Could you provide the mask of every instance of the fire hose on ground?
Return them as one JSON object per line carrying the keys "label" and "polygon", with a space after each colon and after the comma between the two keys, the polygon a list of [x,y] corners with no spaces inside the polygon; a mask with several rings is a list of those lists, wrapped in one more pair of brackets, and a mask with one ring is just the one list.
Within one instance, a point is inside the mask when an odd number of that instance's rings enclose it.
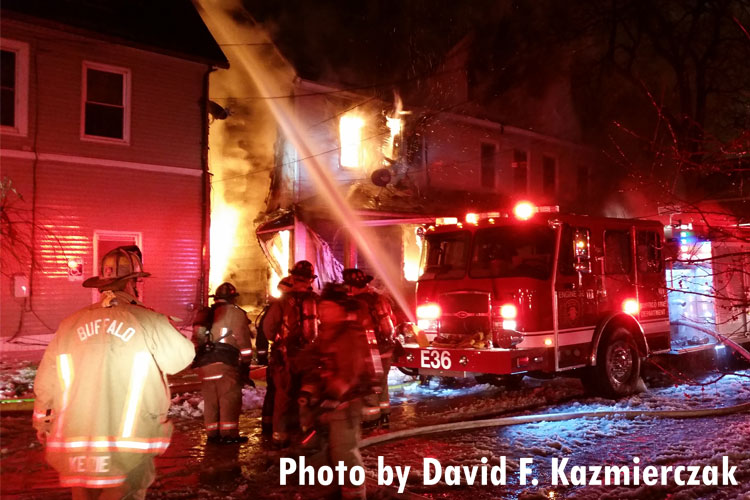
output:
{"label": "fire hose on ground", "polygon": [[715,416],[722,416],[746,412],[750,412],[750,403],[744,403],[734,406],[715,408],[688,410],[624,410],[590,411],[555,413],[527,415],[470,421],[454,422],[398,431],[372,436],[361,440],[360,449],[390,441],[408,438],[427,434],[516,425],[540,422],[553,422],[585,418],[595,418],[618,417],[629,419],[647,416],[662,418],[682,419],[691,418],[703,418]]}
{"label": "fire hose on ground", "polygon": [[[360,449],[390,441],[399,440],[422,435],[453,431],[459,431],[516,425],[540,422],[554,422],[584,418],[597,418],[616,417],[630,419],[647,416],[659,418],[685,419],[692,418],[702,418],[750,412],[750,402],[727,407],[692,410],[635,410],[589,411],[528,415],[469,421],[454,422],[398,431],[369,437],[362,440],[360,444]],[[405,490],[403,494],[396,497],[410,500],[420,500],[428,498]]]}
{"label": "fire hose on ground", "polygon": [[[454,422],[398,431],[369,437],[362,440],[360,448],[395,440],[435,433],[517,425],[547,421],[552,422],[571,420],[579,418],[597,418],[618,417],[628,419],[632,419],[645,416],[676,419],[701,418],[716,416],[722,416],[739,413],[750,412],[750,402],[732,406],[717,408],[682,410],[625,410],[591,411],[556,413],[515,416],[489,419]],[[721,343],[731,348],[746,360],[750,361],[750,352],[735,342],[723,336],[703,328],[699,329],[713,336]]]}

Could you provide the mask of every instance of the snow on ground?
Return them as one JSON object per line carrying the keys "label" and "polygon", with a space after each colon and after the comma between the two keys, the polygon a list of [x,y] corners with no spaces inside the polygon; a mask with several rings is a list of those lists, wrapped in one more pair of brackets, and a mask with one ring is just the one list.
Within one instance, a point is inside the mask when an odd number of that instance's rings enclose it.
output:
{"label": "snow on ground", "polygon": [[[190,392],[176,395],[173,397],[171,406],[168,414],[170,417],[193,418],[202,418],[204,409],[204,403],[202,395],[198,392]],[[242,390],[242,411],[255,410],[261,409],[266,392],[266,387],[262,386],[255,387],[245,386]]]}
{"label": "snow on ground", "polygon": [[[626,420],[620,416],[581,418],[558,422],[546,421],[523,425],[427,435],[378,445],[362,450],[368,471],[377,470],[377,456],[383,456],[387,465],[412,465],[409,480],[411,490],[431,498],[452,499],[471,497],[475,500],[494,498],[597,498],[750,499],[750,417],[746,414],[683,420],[657,418],[645,415]],[[487,385],[464,383],[457,387],[441,387],[436,380],[423,387],[414,382],[393,391],[393,399],[420,405],[424,403],[433,416],[449,422],[457,413],[465,420],[526,409],[525,414],[639,410],[689,410],[719,408],[750,402],[750,370],[742,370],[733,375],[702,374],[694,381],[708,385],[675,385],[647,389],[638,394],[615,401],[584,396],[579,380],[562,378],[544,382],[525,379],[525,389],[518,391],[506,391]],[[551,487],[550,464],[553,457],[570,459],[571,464],[595,464],[630,465],[633,456],[639,456],[644,465],[721,465],[722,456],[728,456],[731,464],[737,466],[738,487],[715,488],[710,486],[678,487],[673,484],[666,487],[625,487],[611,486],[573,487]],[[423,487],[422,457],[436,457],[442,465],[481,466],[484,457],[490,465],[499,464],[502,456],[507,457],[508,487],[448,487],[444,482],[432,487]],[[540,480],[539,488],[521,487],[518,482],[519,457],[532,457]]]}
{"label": "snow on ground", "polygon": [[[645,416],[629,420],[617,417],[576,419],[563,422],[542,422],[517,426],[438,434],[396,441],[363,449],[363,455],[370,475],[376,470],[378,454],[390,465],[411,465],[409,489],[431,498],[483,500],[493,498],[663,498],[682,499],[707,498],[747,498],[750,487],[750,416],[742,414],[727,417],[686,420],[659,419]],[[423,385],[393,368],[389,375],[393,407],[391,430],[452,421],[491,417],[509,413],[544,413],[584,411],[656,409],[691,409],[724,406],[750,401],[750,370],[741,371],[705,386],[683,385],[651,388],[639,394],[616,401],[586,397],[580,382],[572,377],[541,381],[526,377],[522,388],[511,390],[477,383],[472,379],[449,381],[434,379]],[[745,487],[717,491],[703,487],[654,489],[630,487],[551,488],[547,471],[552,457],[570,457],[571,461],[580,464],[596,463],[625,464],[635,456],[650,464],[718,463],[725,454],[741,472],[736,475]],[[177,429],[173,457],[162,458],[161,486],[154,486],[154,498],[179,498],[197,473],[193,463],[203,457],[202,400],[200,391],[174,395],[170,416],[175,417]],[[254,441],[242,447],[243,475],[235,475],[233,486],[254,488],[275,483],[278,477],[257,434],[258,415],[266,389],[260,385],[256,388],[244,387],[241,427]],[[458,488],[441,485],[420,488],[424,456],[436,457],[445,465],[479,465],[484,456],[492,466],[498,464],[504,455],[508,460],[508,486],[501,491],[482,487]],[[4,398],[27,391],[34,377],[33,364],[0,364],[0,387]],[[541,485],[535,489],[519,486],[517,473],[520,457],[534,457]],[[17,443],[23,449],[33,438],[33,432],[28,430],[28,419],[23,417],[23,428],[28,435],[27,441]],[[206,498],[232,497],[219,488],[216,495],[200,495]],[[718,375],[708,374],[698,378],[704,382],[714,380]],[[302,488],[303,495],[315,495],[316,489]]]}
{"label": "snow on ground", "polygon": [[4,361],[0,363],[0,399],[5,399],[26,398],[33,397],[33,382],[36,375],[36,364],[29,362],[8,362]]}

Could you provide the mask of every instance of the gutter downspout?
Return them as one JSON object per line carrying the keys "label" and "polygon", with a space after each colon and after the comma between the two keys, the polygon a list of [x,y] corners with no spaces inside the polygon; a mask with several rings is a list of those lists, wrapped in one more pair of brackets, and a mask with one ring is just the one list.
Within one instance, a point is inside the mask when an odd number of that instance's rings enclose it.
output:
{"label": "gutter downspout", "polygon": [[211,72],[215,71],[215,67],[209,66],[204,75],[203,82],[203,87],[200,105],[202,118],[201,161],[202,172],[201,179],[201,267],[199,282],[198,301],[200,306],[206,306],[208,302],[208,279],[210,268],[210,255],[211,193],[211,186],[208,156],[209,146],[209,115],[208,111],[209,89],[209,77]]}

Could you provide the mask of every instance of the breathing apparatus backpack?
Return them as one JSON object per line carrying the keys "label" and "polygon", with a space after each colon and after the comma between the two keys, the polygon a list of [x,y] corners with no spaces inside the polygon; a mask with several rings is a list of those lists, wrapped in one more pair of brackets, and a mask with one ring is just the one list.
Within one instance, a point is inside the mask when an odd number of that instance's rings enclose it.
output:
{"label": "breathing apparatus backpack", "polygon": [[282,349],[291,354],[299,351],[316,338],[318,333],[317,296],[311,292],[290,292],[285,299],[281,329],[275,341],[279,343]]}
{"label": "breathing apparatus backpack", "polygon": [[230,366],[239,366],[240,350],[233,346],[220,341],[233,334],[226,328],[222,328],[221,335],[217,340],[213,340],[213,335],[211,329],[214,319],[214,313],[217,308],[227,304],[214,304],[209,308],[205,308],[199,312],[194,322],[194,326],[201,326],[206,328],[205,341],[196,348],[196,354],[191,367],[196,368],[218,362],[226,364]]}

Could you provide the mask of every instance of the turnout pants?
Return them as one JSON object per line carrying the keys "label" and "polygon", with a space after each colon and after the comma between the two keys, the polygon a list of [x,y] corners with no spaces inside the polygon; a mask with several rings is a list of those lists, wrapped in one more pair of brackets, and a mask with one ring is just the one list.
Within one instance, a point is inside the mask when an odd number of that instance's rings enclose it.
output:
{"label": "turnout pants", "polygon": [[274,378],[272,374],[272,369],[267,366],[266,369],[266,380],[267,388],[262,409],[262,426],[264,427],[272,428],[274,410],[275,390]]}
{"label": "turnout pants", "polygon": [[204,378],[202,382],[202,390],[204,401],[204,420],[206,428],[207,437],[212,438],[221,437],[237,437],[239,433],[238,423],[242,405],[242,395],[241,390],[242,386],[239,381],[239,375],[237,370],[227,370],[220,375]]}
{"label": "turnout pants", "polygon": [[109,488],[94,488],[72,487],[72,500],[142,500],[146,498],[146,493],[147,489],[153,482],[156,476],[154,462],[152,456],[146,456],[140,464],[128,473],[124,483],[118,486]]}
{"label": "turnout pants", "polygon": [[[335,410],[326,415],[329,429],[329,458],[330,464],[335,467],[340,460],[350,469],[355,465],[364,466],[359,450],[362,403],[360,399],[355,399],[341,405]],[[342,499],[366,499],[366,485],[356,486],[349,481],[350,477],[346,474],[344,483],[341,487]]]}
{"label": "turnout pants", "polygon": [[296,431],[299,424],[299,409],[298,400],[301,381],[301,376],[290,372],[286,365],[275,364],[272,368],[273,383],[275,387],[273,421],[273,431],[272,438],[274,442],[282,443],[290,439],[292,433]]}
{"label": "turnout pants", "polygon": [[381,361],[383,369],[383,376],[379,385],[381,390],[379,394],[372,393],[364,398],[364,404],[362,408],[362,420],[365,422],[374,422],[379,420],[382,415],[390,415],[390,400],[388,384],[388,375],[391,367],[392,357],[391,353],[381,354]]}

